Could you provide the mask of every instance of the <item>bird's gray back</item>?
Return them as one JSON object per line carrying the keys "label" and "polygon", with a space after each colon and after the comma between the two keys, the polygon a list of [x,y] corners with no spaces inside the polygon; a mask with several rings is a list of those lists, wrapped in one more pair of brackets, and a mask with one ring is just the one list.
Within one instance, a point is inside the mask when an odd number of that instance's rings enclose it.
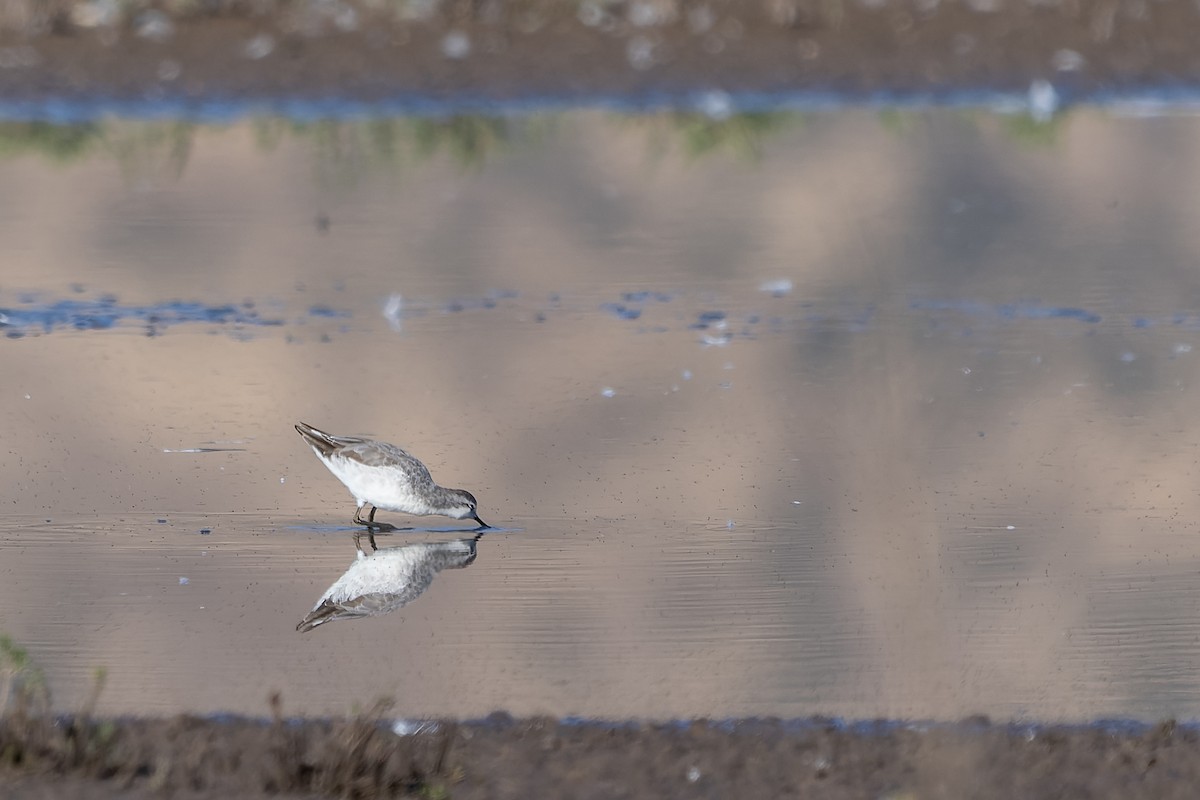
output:
{"label": "bird's gray back", "polygon": [[343,444],[334,454],[355,461],[369,467],[397,468],[403,471],[413,485],[418,487],[431,485],[433,481],[430,472],[419,460],[398,446],[382,442],[361,439]]}

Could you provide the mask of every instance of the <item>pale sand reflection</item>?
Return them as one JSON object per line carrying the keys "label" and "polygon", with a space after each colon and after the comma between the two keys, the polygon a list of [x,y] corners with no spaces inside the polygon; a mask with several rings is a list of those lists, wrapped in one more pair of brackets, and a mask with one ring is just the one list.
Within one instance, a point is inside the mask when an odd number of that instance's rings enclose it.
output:
{"label": "pale sand reflection", "polygon": [[[1072,118],[1053,149],[1025,149],[951,114],[930,115],[916,134],[896,138],[863,113],[824,118],[767,144],[761,165],[648,159],[640,136],[593,114],[571,119],[538,152],[517,149],[474,173],[437,161],[402,175],[366,175],[358,186],[321,187],[300,144],[260,153],[247,126],[199,137],[177,184],[131,187],[103,161],[52,169],[27,161],[0,163],[4,286],[66,293],[75,281],[135,304],[187,300],[273,304],[287,324],[244,342],[179,325],[156,338],[115,331],[4,339],[0,462],[0,626],[43,662],[61,708],[83,702],[93,667],[109,668],[101,711],[260,710],[272,688],[300,712],[337,713],[380,694],[395,694],[403,714],[562,713],[657,716],[827,713],[951,718],[974,712],[1047,718],[1200,713],[1200,540],[1196,539],[1197,330],[1170,317],[1196,311],[1200,232],[1177,222],[1200,184],[1196,121]],[[295,617],[345,564],[324,535],[295,526],[344,522],[345,494],[294,435],[293,420],[404,440],[437,474],[467,476],[491,523],[524,531],[498,539],[488,558],[389,618],[296,637]],[[921,298],[1089,308],[1100,323],[913,308]],[[689,326],[703,310],[724,310],[732,327],[755,326],[723,347],[704,347]],[[618,319],[600,307],[638,288],[674,293],[635,320]],[[393,332],[381,310],[395,292],[430,309]],[[494,308],[442,313],[449,301],[508,288],[521,295]],[[245,452],[166,453],[236,439]],[[311,317],[317,303],[354,312],[348,320]],[[770,298],[760,283],[790,278],[791,294]],[[311,224],[320,211],[332,221],[325,234]]]}
{"label": "pale sand reflection", "polygon": [[362,546],[363,533],[356,532],[352,535],[358,555],[347,570],[322,596],[315,606],[295,628],[300,632],[308,632],[321,625],[334,621],[383,616],[406,606],[426,591],[437,574],[445,569],[460,569],[470,566],[477,557],[477,543],[482,533],[472,537],[440,542],[420,542],[377,549],[376,534],[372,531],[365,534],[372,552],[367,553]]}

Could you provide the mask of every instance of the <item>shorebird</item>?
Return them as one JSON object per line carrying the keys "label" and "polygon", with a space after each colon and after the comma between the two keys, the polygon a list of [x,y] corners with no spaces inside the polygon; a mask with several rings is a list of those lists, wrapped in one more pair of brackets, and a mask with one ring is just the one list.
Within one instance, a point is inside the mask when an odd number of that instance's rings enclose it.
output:
{"label": "shorebird", "polygon": [[416,543],[376,550],[373,532],[369,532],[373,553],[367,554],[361,547],[361,534],[356,532],[353,537],[359,554],[347,570],[325,593],[310,612],[297,626],[296,631],[307,632],[318,626],[331,621],[384,615],[400,608],[413,601],[429,587],[437,573],[444,569],[465,568],[474,562],[477,553],[476,544],[483,532],[473,537],[440,542]]}
{"label": "shorebird", "polygon": [[[392,524],[374,522],[376,510],[381,509],[416,515],[442,515],[457,519],[474,519],[482,529],[490,527],[477,515],[475,498],[469,491],[441,487],[434,482],[429,471],[422,462],[398,446],[376,440],[332,435],[301,422],[294,427],[329,470],[347,487],[356,500],[357,508],[353,519],[354,523],[381,530],[396,530]],[[370,510],[365,520],[361,513],[368,506]]]}

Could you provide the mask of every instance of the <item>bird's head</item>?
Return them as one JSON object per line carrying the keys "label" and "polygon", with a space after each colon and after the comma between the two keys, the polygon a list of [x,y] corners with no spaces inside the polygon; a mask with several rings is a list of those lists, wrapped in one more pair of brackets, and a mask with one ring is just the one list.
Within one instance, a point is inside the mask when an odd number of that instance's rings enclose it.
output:
{"label": "bird's head", "polygon": [[452,508],[449,515],[457,519],[474,519],[482,529],[490,527],[477,515],[477,502],[475,497],[468,491],[460,489],[453,490],[454,498],[458,504]]}

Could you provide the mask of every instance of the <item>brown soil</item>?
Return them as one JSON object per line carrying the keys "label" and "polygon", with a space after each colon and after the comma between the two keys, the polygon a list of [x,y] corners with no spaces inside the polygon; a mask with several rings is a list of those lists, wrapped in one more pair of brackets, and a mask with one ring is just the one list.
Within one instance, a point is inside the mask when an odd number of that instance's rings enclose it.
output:
{"label": "brown soil", "polygon": [[[1069,98],[1134,87],[1195,85],[1200,75],[1200,49],[1194,46],[1200,14],[1195,3],[1100,0],[694,0],[543,2],[528,0],[409,3],[430,11],[418,22],[380,15],[380,4],[363,5],[346,30],[339,29],[332,14],[312,10],[351,7],[353,3],[212,2],[157,5],[215,9],[215,13],[166,16],[169,27],[155,39],[137,9],[152,4],[145,0],[117,4],[130,10],[116,23],[92,25],[65,0],[43,4],[55,12],[14,14],[10,9],[38,5],[30,0],[8,0],[9,20],[0,12],[0,99],[79,98],[170,99],[331,98],[366,101],[413,97],[482,103],[517,98],[554,98],[569,102],[605,96],[643,97],[711,89],[758,92],[835,91],[842,97],[881,91],[909,95],[977,89],[1023,90],[1036,78],[1050,78]],[[467,50],[445,56],[447,34],[464,34]],[[247,45],[262,33],[257,52]]]}
{"label": "brown soil", "polygon": [[701,721],[685,725],[570,725],[547,719],[514,720],[501,714],[475,724],[441,723],[436,731],[402,737],[366,718],[349,721],[214,721],[185,717],[168,720],[82,721],[5,720],[0,737],[0,794],[11,800],[74,798],[387,797],[500,798],[826,797],[831,798],[1191,798],[1200,782],[1200,734],[1168,723],[1138,731],[1062,728],[1019,729],[978,720],[920,730],[883,726],[853,732],[817,719],[799,729],[769,720],[718,727]]}

